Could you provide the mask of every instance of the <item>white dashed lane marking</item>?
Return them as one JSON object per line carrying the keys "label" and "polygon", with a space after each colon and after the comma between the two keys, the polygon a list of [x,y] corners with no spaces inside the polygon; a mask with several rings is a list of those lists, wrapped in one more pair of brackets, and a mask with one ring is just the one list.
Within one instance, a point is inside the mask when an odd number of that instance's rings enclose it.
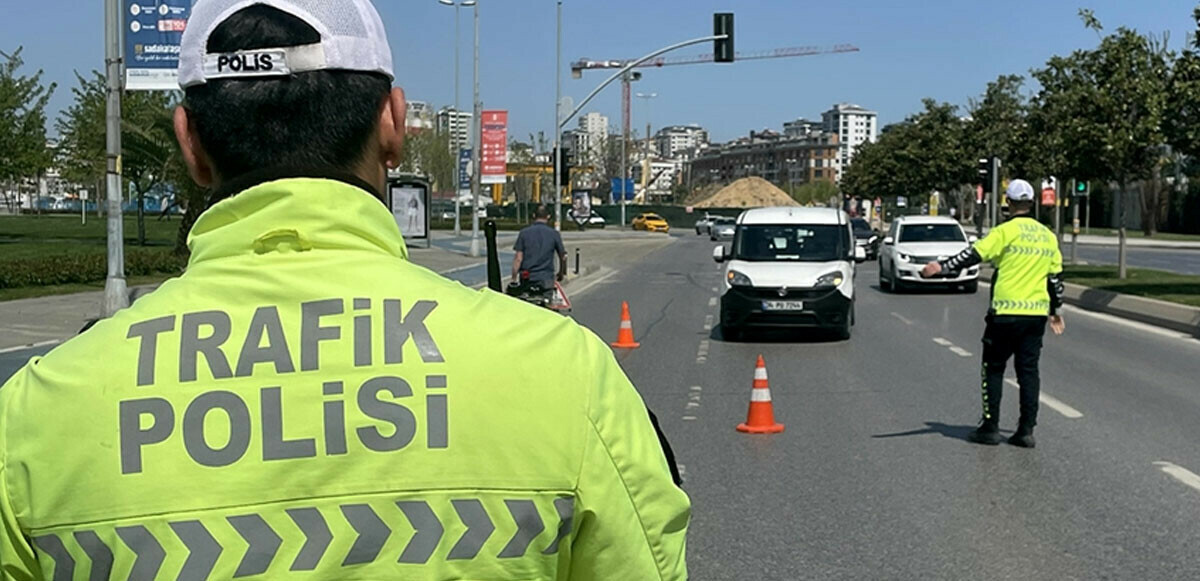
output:
{"label": "white dashed lane marking", "polygon": [[704,331],[710,331],[713,329],[715,318],[712,314],[706,316],[704,327]]}
{"label": "white dashed lane marking", "polygon": [[1174,478],[1185,485],[1194,489],[1200,492],[1200,476],[1182,467],[1172,463],[1164,461],[1153,462],[1161,471]]}
{"label": "white dashed lane marking", "polygon": [[896,312],[892,312],[891,315],[905,324],[910,326],[914,324],[912,321]]}
{"label": "white dashed lane marking", "polygon": [[[1082,413],[1069,405],[1054,397],[1042,392],[1039,397],[1040,403],[1069,419],[1078,419],[1083,417]],[[1013,387],[1019,388],[1019,383],[1015,380],[1006,378],[1005,383]]]}
{"label": "white dashed lane marking", "polygon": [[711,308],[716,307],[718,303],[718,301],[717,297],[711,297],[709,301],[708,306]]}
{"label": "white dashed lane marking", "polygon": [[954,353],[962,357],[968,358],[972,357],[972,353],[960,347],[955,346],[951,346],[949,350]]}
{"label": "white dashed lane marking", "polygon": [[953,345],[953,343],[945,338],[937,337],[938,338],[933,338],[933,342],[937,344],[945,347],[949,347]]}

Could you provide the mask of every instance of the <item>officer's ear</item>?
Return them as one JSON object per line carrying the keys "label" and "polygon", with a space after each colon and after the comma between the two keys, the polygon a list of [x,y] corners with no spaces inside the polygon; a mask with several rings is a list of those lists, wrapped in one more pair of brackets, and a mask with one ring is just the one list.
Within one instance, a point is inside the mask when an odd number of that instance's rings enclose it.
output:
{"label": "officer's ear", "polygon": [[381,109],[380,117],[379,142],[381,159],[379,160],[381,164],[389,168],[396,168],[400,164],[406,129],[406,115],[407,111],[405,94],[402,88],[394,88],[385,99]]}
{"label": "officer's ear", "polygon": [[195,127],[186,109],[182,106],[177,106],[174,115],[174,130],[186,165],[193,180],[201,187],[211,187],[214,182],[214,171],[209,157],[202,145]]}

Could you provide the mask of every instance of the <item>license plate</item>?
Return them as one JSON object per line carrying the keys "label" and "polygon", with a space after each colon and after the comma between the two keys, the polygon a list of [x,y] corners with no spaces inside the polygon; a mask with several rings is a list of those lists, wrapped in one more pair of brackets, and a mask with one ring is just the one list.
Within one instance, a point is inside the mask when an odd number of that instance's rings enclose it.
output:
{"label": "license plate", "polygon": [[804,310],[804,303],[801,301],[763,301],[763,310],[768,311],[800,311]]}

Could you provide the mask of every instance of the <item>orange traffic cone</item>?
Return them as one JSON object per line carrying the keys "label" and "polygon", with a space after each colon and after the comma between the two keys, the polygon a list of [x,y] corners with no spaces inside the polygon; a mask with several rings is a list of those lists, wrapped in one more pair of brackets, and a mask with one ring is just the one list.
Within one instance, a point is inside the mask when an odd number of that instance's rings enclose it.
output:
{"label": "orange traffic cone", "polygon": [[640,347],[640,344],[635,341],[628,303],[623,301],[620,325],[617,342],[611,344],[611,346],[617,348],[632,349]]}
{"label": "orange traffic cone", "polygon": [[779,433],[784,432],[784,425],[776,423],[774,417],[772,400],[768,383],[768,378],[764,360],[760,354],[757,361],[750,404],[746,423],[739,424],[736,429],[741,432],[758,434]]}

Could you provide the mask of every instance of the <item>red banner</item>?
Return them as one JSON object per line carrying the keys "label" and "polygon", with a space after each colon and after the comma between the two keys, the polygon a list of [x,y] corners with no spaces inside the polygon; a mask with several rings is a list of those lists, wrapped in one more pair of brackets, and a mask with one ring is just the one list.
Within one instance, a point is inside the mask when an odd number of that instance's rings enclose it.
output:
{"label": "red banner", "polygon": [[504,184],[507,180],[507,135],[508,111],[486,110],[482,112],[481,184]]}

